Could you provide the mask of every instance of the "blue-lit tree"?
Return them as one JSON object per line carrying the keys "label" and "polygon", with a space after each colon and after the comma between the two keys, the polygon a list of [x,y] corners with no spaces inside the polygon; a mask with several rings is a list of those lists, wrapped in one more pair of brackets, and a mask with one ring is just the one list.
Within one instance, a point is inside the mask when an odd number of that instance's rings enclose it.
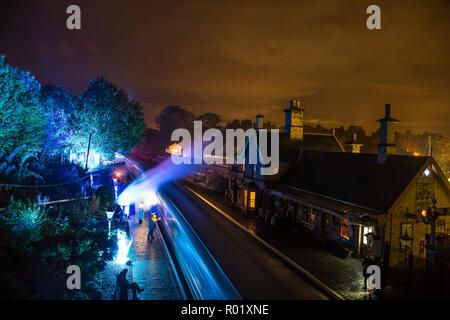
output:
{"label": "blue-lit tree", "polygon": [[60,86],[46,85],[41,89],[40,102],[44,109],[47,122],[45,128],[45,136],[43,147],[43,154],[47,157],[56,156],[66,151],[70,146],[70,138],[73,133],[76,119],[75,114],[80,101],[79,97],[73,95],[64,88]]}
{"label": "blue-lit tree", "polygon": [[86,152],[90,134],[92,134],[91,150],[107,154],[112,154],[115,152],[121,152],[125,153],[129,152],[141,137],[145,129],[144,118],[141,107],[138,102],[130,101],[125,91],[117,88],[115,85],[102,78],[92,79],[86,91],[81,98],[81,103],[78,107],[75,113],[74,129],[69,140],[74,152]]}
{"label": "blue-lit tree", "polygon": [[45,124],[45,117],[42,106],[39,102],[40,86],[39,82],[28,72],[23,71],[6,64],[4,55],[0,59],[0,152],[4,154],[9,154],[19,147],[24,146],[19,152],[22,157],[28,157],[37,155],[41,150]]}

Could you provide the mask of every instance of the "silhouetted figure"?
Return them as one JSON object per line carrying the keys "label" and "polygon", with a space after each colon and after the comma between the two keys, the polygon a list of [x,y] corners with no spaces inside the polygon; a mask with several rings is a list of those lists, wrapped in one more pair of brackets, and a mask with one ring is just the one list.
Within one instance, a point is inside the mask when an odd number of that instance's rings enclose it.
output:
{"label": "silhouetted figure", "polygon": [[141,202],[139,206],[138,213],[139,224],[142,224],[144,217],[144,202]]}
{"label": "silhouetted figure", "polygon": [[367,274],[367,270],[370,265],[374,264],[374,261],[370,258],[372,257],[367,257],[362,261],[363,271],[364,285],[362,290],[365,291],[367,290],[367,282],[369,275]]}
{"label": "silhouetted figure", "polygon": [[128,300],[128,293],[129,289],[131,289],[133,294],[133,300],[139,300],[138,296],[137,298],[137,293],[140,293],[145,290],[143,288],[142,290],[136,282],[131,283],[127,280],[126,276],[128,271],[128,269],[124,269],[124,270],[120,272],[117,276],[117,287],[119,291],[119,300]]}
{"label": "silhouetted figure", "polygon": [[157,216],[156,213],[152,213],[152,215],[150,219],[149,220],[149,231],[147,239],[153,241],[154,239],[154,232],[156,228],[156,222],[160,220]]}

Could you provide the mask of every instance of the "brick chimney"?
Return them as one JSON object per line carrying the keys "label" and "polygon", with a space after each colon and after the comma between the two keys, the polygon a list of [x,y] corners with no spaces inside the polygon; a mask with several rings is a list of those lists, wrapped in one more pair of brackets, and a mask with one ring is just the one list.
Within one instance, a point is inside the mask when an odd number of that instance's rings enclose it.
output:
{"label": "brick chimney", "polygon": [[263,129],[263,124],[264,124],[263,122],[264,116],[259,113],[258,114],[256,117],[256,130],[261,129]]}
{"label": "brick chimney", "polygon": [[348,150],[352,153],[360,153],[361,147],[364,145],[357,142],[357,133],[353,133],[352,135],[352,139],[348,142],[344,144],[348,147]]}
{"label": "brick chimney", "polygon": [[399,122],[399,121],[391,117],[391,105],[386,103],[385,110],[385,118],[378,120],[380,124],[380,142],[378,146],[378,163],[385,163],[387,158],[392,154],[396,154],[397,150],[396,151],[395,136],[395,130],[394,125]]}
{"label": "brick chimney", "polygon": [[284,110],[286,115],[285,122],[285,132],[288,132],[291,140],[298,140],[302,141],[303,139],[304,126],[303,125],[304,109],[302,109],[299,100],[291,100],[289,109]]}

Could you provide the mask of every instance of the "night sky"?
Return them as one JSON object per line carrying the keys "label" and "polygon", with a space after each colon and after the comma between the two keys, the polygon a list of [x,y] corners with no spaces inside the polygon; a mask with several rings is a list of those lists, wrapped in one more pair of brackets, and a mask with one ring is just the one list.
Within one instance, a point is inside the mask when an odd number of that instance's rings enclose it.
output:
{"label": "night sky", "polygon": [[[450,134],[450,43],[450,0],[412,1],[349,0],[245,1],[158,1],[2,0],[0,7],[0,53],[7,55],[7,62],[35,74],[42,84],[59,84],[78,94],[83,92],[90,78],[102,76],[128,91],[131,97],[143,105],[148,125],[154,126],[153,119],[165,105],[174,104],[185,106],[195,113],[214,112],[221,114],[225,120],[252,118],[260,111],[271,121],[281,125],[284,117],[282,111],[291,97],[300,97],[306,110],[305,118],[313,123],[318,120],[327,127],[353,124],[362,125],[371,132],[377,128],[376,120],[382,117],[385,103],[393,103],[393,116],[401,120],[399,130],[411,129],[415,132],[430,131]],[[69,31],[66,27],[66,7],[72,4],[80,5],[82,12],[82,31]],[[382,31],[371,31],[366,28],[366,8],[372,4],[380,5],[382,12]]]}

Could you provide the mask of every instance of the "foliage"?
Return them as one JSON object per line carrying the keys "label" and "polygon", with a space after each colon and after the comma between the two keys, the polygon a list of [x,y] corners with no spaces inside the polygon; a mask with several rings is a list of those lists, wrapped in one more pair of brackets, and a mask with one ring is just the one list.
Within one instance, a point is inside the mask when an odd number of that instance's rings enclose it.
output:
{"label": "foliage", "polygon": [[186,109],[180,106],[168,106],[164,108],[156,118],[155,121],[159,128],[162,134],[170,139],[172,132],[177,129],[182,128],[188,129],[189,131],[193,131],[193,123],[196,118],[194,114]]}
{"label": "foliage", "polygon": [[[97,274],[103,270],[107,260],[111,258],[110,254],[113,240],[108,238],[106,230],[91,229],[78,225],[68,217],[73,216],[73,210],[77,210],[76,206],[54,209],[49,211],[35,203],[12,200],[8,210],[0,215],[0,254],[5,255],[9,259],[0,259],[0,283],[3,290],[2,294],[8,293],[7,297],[23,298],[28,296],[53,299],[70,298],[74,294],[68,291],[65,285],[66,277],[65,271],[69,265],[78,265],[83,271],[82,283],[83,293],[98,297],[98,292],[92,292],[92,284]],[[91,208],[88,203],[87,208]]]}
{"label": "foliage", "polygon": [[206,130],[212,128],[216,128],[219,124],[221,122],[221,118],[220,115],[213,113],[208,112],[200,116],[195,120],[200,121],[202,121],[202,125],[204,130]]}
{"label": "foliage", "polygon": [[17,68],[12,67],[5,63],[5,57],[1,55],[0,60],[0,152],[4,154],[9,154],[22,145],[26,147],[20,150],[20,154],[26,158],[37,155],[41,150],[42,138],[44,130],[45,121],[43,109],[39,102],[40,83],[28,72],[25,72]]}
{"label": "foliage", "polygon": [[226,127],[228,128],[226,129],[240,129],[247,130],[253,127],[253,122],[250,120],[242,120],[234,119],[233,121],[229,122],[228,123]]}
{"label": "foliage", "polygon": [[112,154],[116,152],[128,153],[131,149],[139,140],[144,132],[145,128],[144,119],[141,107],[138,102],[130,101],[125,91],[117,88],[118,87],[102,78],[91,80],[90,84],[86,91],[81,98],[81,103],[77,108],[75,114],[74,128],[69,140],[73,150],[77,152],[85,152],[87,148],[89,140],[89,135],[92,133],[91,150],[108,154]]}
{"label": "foliage", "polygon": [[27,203],[20,200],[16,201],[12,200],[6,214],[0,215],[0,225],[6,229],[1,231],[7,235],[4,244],[22,253],[29,253],[30,249],[30,244],[39,240],[42,238],[43,228],[48,219],[45,211],[42,207],[32,203]]}
{"label": "foliage", "polygon": [[114,189],[111,187],[106,186],[102,186],[96,190],[95,195],[99,200],[99,206],[104,210],[108,209],[111,205],[113,205],[115,200]]}
{"label": "foliage", "polygon": [[62,87],[48,85],[43,87],[40,93],[40,103],[44,108],[47,121],[45,129],[45,139],[43,149],[43,154],[46,156],[52,156],[63,153],[69,145],[69,138],[73,131],[74,123],[75,119],[74,114],[79,104],[79,98],[69,93]]}

